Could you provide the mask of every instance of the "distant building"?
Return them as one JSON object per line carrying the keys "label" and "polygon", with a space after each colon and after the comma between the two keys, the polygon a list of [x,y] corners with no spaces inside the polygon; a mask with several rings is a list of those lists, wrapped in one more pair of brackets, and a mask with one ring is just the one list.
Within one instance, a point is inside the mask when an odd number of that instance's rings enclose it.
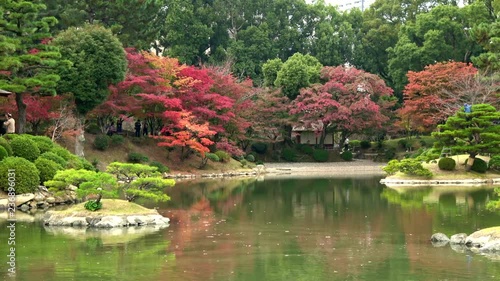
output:
{"label": "distant building", "polygon": [[333,6],[337,6],[339,11],[347,11],[356,8],[360,9],[362,11],[366,10],[369,6],[375,2],[375,0],[325,0],[325,4],[329,4]]}

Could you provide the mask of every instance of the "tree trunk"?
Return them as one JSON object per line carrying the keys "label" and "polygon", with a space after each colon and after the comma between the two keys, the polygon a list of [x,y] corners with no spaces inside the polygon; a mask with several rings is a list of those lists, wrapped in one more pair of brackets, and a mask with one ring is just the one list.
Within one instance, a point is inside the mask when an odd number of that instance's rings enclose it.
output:
{"label": "tree trunk", "polygon": [[101,201],[102,195],[103,194],[99,193],[96,201],[95,201],[97,204]]}
{"label": "tree trunk", "polygon": [[16,93],[15,96],[16,103],[18,111],[18,120],[16,120],[16,133],[21,134],[25,133],[26,117],[26,105],[23,101],[23,93]]}
{"label": "tree trunk", "polygon": [[75,139],[75,154],[80,157],[84,157],[84,143],[85,139],[84,132],[84,118],[79,118],[79,120],[77,123],[77,130],[78,134]]}
{"label": "tree trunk", "polygon": [[467,160],[465,167],[465,169],[467,172],[470,171],[473,164],[475,160],[475,156],[478,154],[473,152],[471,153],[469,153],[469,158]]}

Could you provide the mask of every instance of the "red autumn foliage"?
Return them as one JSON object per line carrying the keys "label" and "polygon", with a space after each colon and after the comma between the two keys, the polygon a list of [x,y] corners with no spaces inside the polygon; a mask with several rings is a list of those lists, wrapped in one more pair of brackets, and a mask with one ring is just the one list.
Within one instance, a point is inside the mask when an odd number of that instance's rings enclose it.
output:
{"label": "red autumn foliage", "polygon": [[444,122],[449,116],[453,114],[465,103],[473,104],[478,103],[489,103],[498,107],[499,103],[492,86],[489,84],[488,80],[480,76],[476,68],[469,64],[458,62],[445,62],[427,66],[424,70],[417,72],[409,71],[407,74],[409,81],[404,90],[404,106],[399,110],[398,114],[401,119],[400,126],[408,130],[414,130],[422,132],[429,132],[435,129],[438,124]]}
{"label": "red autumn foliage", "polygon": [[392,95],[392,89],[386,86],[384,81],[377,76],[354,68],[340,66],[336,67],[324,67],[320,75],[325,84],[318,84],[302,90],[297,99],[292,102],[290,114],[297,114],[302,122],[307,126],[317,122],[320,120],[324,123],[322,135],[324,137],[327,131],[334,132],[342,132],[342,140],[354,133],[361,133],[376,129],[380,129],[389,119],[388,113],[390,108],[394,103],[390,98]]}

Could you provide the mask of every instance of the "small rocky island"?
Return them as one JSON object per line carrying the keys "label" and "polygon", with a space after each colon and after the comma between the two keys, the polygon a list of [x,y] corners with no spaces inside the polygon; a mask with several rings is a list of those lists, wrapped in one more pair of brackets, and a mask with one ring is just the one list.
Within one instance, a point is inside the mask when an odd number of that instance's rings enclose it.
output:
{"label": "small rocky island", "polygon": [[452,235],[449,239],[444,233],[436,233],[432,235],[431,240],[432,244],[437,247],[441,247],[446,245],[449,243],[452,248],[456,251],[463,252],[469,251],[482,254],[500,256],[500,226],[498,227],[492,227],[483,229],[475,232],[470,235],[463,233]]}
{"label": "small rocky island", "polygon": [[85,208],[83,203],[75,205],[65,210],[59,211],[49,211],[45,213],[43,220],[44,225],[51,226],[63,226],[84,227],[107,228],[151,225],[168,226],[169,222],[168,218],[162,216],[155,210],[145,208],[137,204],[123,200],[111,199],[101,199],[103,205],[102,209],[95,211],[90,211]]}

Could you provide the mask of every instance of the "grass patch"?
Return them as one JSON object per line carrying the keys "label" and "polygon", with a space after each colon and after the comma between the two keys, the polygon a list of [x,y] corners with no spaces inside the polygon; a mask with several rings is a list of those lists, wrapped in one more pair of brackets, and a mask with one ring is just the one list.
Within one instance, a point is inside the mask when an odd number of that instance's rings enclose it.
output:
{"label": "grass patch", "polygon": [[129,202],[125,200],[113,199],[102,199],[101,201],[103,205],[102,209],[94,212],[86,210],[84,207],[85,202],[75,205],[65,210],[59,211],[54,211],[54,214],[60,215],[83,216],[81,217],[92,216],[120,215],[143,215],[158,214],[156,210],[151,210],[134,203]]}

